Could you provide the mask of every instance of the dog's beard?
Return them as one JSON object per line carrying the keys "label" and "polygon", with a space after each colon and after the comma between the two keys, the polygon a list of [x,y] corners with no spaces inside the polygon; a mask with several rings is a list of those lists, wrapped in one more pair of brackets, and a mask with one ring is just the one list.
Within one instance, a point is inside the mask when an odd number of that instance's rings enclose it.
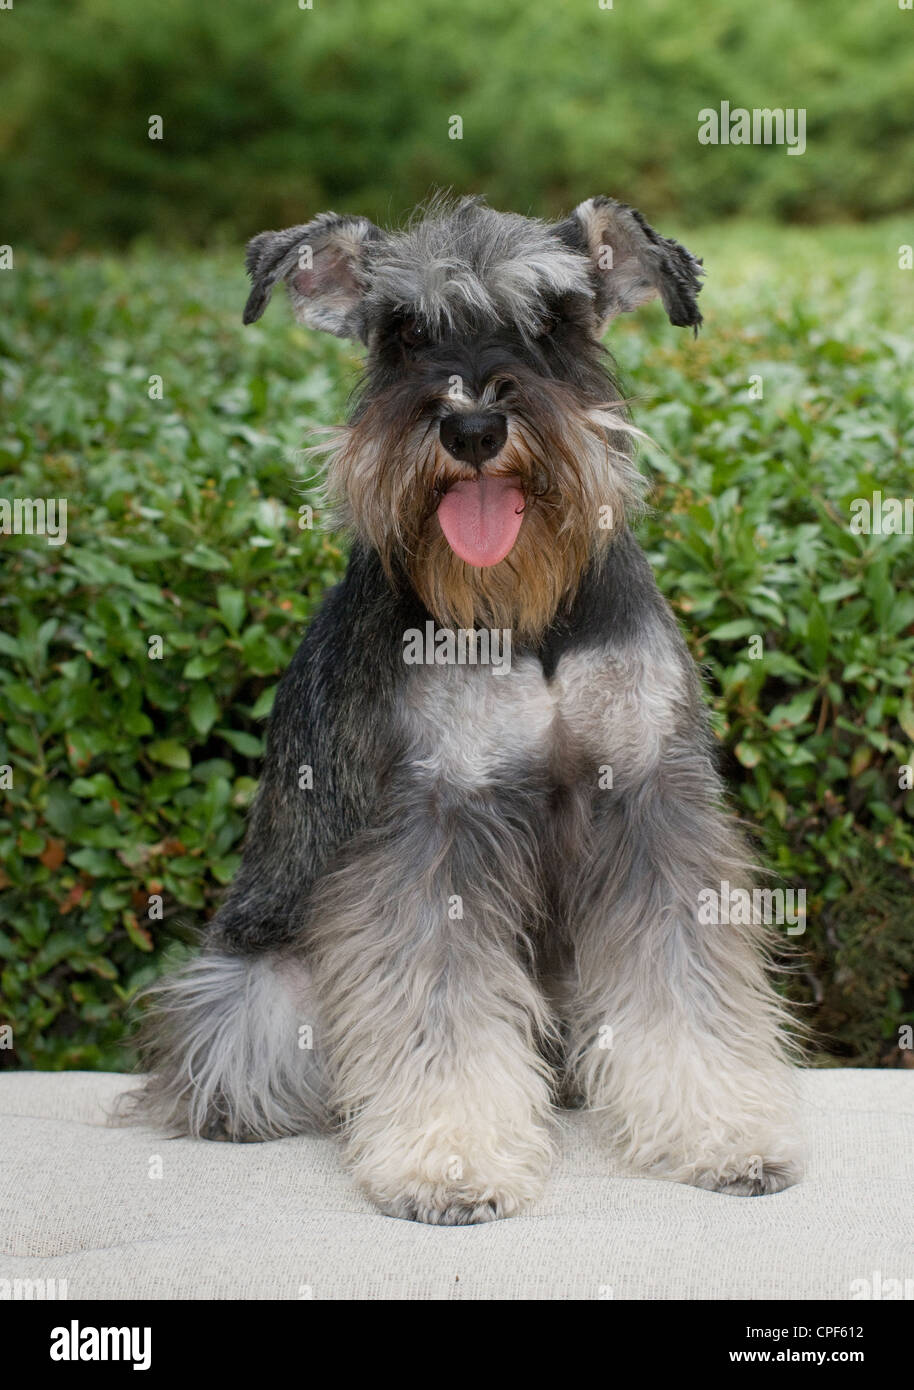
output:
{"label": "dog's beard", "polygon": [[433,617],[443,627],[512,629],[516,640],[534,642],[574,596],[587,565],[616,532],[640,500],[642,481],[631,459],[628,436],[639,433],[625,419],[619,404],[589,405],[565,385],[537,378],[520,390],[517,382],[504,383],[496,408],[508,416],[508,438],[499,455],[484,467],[485,476],[514,480],[523,497],[523,519],[511,551],[494,565],[476,566],[462,560],[449,543],[437,514],[442,497],[453,484],[478,479],[477,471],[454,460],[439,442],[440,410],[431,413],[428,399],[404,413],[405,401],[388,398],[368,402],[353,424],[335,438],[328,482],[344,521],[376,549],[391,580],[403,572]]}
{"label": "dog's beard", "polygon": [[[572,505],[556,479],[556,449],[552,449],[549,469],[531,451],[522,425],[512,419],[507,443],[488,471],[488,475],[515,479],[523,497],[523,517],[515,542],[504,560],[484,567],[469,564],[451,549],[436,512],[437,495],[405,561],[408,574],[420,598],[442,626],[512,629],[518,639],[534,640],[574,593],[595,543],[610,533],[595,531],[594,516],[588,517],[582,507],[583,496]],[[465,477],[437,447],[438,475],[446,483]]]}

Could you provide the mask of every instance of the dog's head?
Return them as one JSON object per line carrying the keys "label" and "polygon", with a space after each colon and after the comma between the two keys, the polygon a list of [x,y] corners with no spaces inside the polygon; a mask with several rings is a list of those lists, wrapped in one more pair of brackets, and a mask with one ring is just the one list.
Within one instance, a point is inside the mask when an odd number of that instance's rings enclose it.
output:
{"label": "dog's head", "polygon": [[256,236],[248,246],[247,265],[253,284],[243,319],[258,320],[279,280],[286,285],[297,319],[313,327],[363,341],[368,351],[365,377],[351,421],[334,440],[328,483],[350,526],[377,550],[390,576],[405,573],[430,611],[442,625],[511,627],[527,638],[539,633],[574,592],[588,559],[621,523],[638,493],[638,476],[631,461],[630,427],[599,338],[610,319],[659,295],[673,324],[697,327],[700,265],[679,243],[659,236],[635,210],[600,196],[582,203],[566,220],[553,224],[495,211],[478,199],[437,200],[403,231],[385,232],[364,218],[325,213],[306,225]]}

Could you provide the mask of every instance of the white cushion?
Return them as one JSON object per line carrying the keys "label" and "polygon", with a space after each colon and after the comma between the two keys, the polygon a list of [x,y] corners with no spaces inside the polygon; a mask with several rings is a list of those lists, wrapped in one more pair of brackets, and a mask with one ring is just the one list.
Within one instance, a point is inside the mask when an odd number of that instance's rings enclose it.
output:
{"label": "white cushion", "polygon": [[612,1160],[596,1116],[577,1113],[562,1116],[561,1156],[543,1200],[524,1217],[468,1228],[433,1228],[384,1217],[357,1191],[340,1164],[338,1144],[332,1139],[296,1138],[253,1146],[166,1139],[153,1130],[112,1127],[106,1121],[107,1108],[134,1079],[109,1073],[0,1073],[0,1279],[66,1280],[69,1298],[458,1299],[750,1299],[851,1298],[858,1280],[914,1278],[914,1074],[908,1071],[838,1070],[806,1072],[801,1078],[810,1155],[806,1180],[775,1197],[739,1198],[623,1175]]}

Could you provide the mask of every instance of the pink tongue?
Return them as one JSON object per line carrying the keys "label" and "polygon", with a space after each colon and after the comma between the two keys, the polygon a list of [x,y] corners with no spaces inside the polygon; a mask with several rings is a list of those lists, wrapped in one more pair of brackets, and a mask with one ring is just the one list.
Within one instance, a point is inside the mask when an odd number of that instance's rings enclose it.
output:
{"label": "pink tongue", "polygon": [[478,567],[492,566],[504,559],[513,547],[523,520],[524,497],[522,491],[511,478],[483,477],[477,480],[458,482],[446,493],[438,507],[437,514],[443,532],[453,551],[468,564]]}

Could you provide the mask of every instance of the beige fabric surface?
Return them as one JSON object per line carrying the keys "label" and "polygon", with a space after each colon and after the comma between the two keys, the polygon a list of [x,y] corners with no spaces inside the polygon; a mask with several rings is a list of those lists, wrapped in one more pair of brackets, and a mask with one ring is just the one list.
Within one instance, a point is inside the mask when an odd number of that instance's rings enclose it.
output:
{"label": "beige fabric surface", "polygon": [[419,1299],[852,1298],[854,1280],[914,1279],[914,1072],[836,1070],[808,1072],[801,1077],[810,1157],[805,1182],[777,1196],[743,1199],[622,1175],[614,1165],[595,1115],[562,1116],[561,1157],[542,1202],[524,1217],[472,1228],[431,1228],[384,1217],[352,1186],[332,1139],[296,1138],[255,1146],[166,1139],[150,1129],[123,1129],[106,1125],[106,1109],[132,1079],[111,1074],[22,1072],[0,1074],[0,1279],[66,1279],[69,1298]]}

